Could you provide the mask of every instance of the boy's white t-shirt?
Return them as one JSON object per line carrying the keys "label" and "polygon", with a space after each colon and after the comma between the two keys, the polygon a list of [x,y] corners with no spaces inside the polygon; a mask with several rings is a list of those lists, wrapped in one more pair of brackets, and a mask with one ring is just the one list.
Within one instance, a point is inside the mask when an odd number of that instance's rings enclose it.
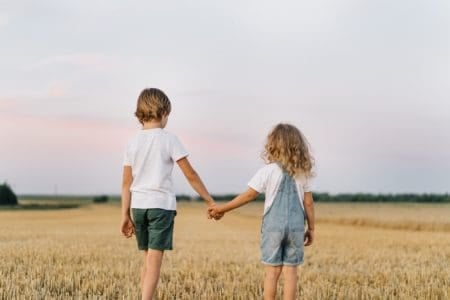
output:
{"label": "boy's white t-shirt", "polygon": [[142,130],[129,141],[124,157],[123,166],[131,166],[132,170],[133,181],[130,190],[132,194],[131,199],[131,208],[158,208],[168,210],[176,210],[176,197],[173,189],[172,176],[173,167],[175,162],[187,156],[188,153],[176,136],[160,128]]}
{"label": "boy's white t-shirt", "polygon": [[[266,213],[272,204],[276,196],[279,185],[280,184],[283,172],[279,165],[276,163],[270,163],[258,170],[257,172],[249,182],[248,186],[253,189],[260,193],[265,193],[264,215]],[[300,175],[295,177],[295,180],[298,194],[301,207],[304,211],[303,199],[304,201],[304,193],[311,191],[308,179],[304,176]]]}

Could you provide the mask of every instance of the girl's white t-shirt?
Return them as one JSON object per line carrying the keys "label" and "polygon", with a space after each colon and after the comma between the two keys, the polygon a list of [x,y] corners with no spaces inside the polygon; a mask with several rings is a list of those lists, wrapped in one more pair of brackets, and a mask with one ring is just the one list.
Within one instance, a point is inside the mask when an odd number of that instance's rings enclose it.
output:
{"label": "girl's white t-shirt", "polygon": [[[257,172],[249,182],[248,185],[251,188],[260,193],[265,193],[264,214],[268,211],[274,200],[277,193],[278,188],[282,178],[283,172],[279,165],[276,163],[270,163],[258,170]],[[308,179],[303,175],[297,175],[295,179],[297,190],[298,195],[301,207],[304,211],[303,199],[304,201],[304,193],[311,191]]]}
{"label": "girl's white t-shirt", "polygon": [[133,181],[130,190],[132,194],[131,199],[131,208],[158,208],[168,210],[176,210],[176,197],[173,189],[172,174],[173,167],[175,162],[187,156],[188,153],[176,136],[160,128],[140,130],[129,142],[125,152],[123,166],[131,166],[132,170]]}

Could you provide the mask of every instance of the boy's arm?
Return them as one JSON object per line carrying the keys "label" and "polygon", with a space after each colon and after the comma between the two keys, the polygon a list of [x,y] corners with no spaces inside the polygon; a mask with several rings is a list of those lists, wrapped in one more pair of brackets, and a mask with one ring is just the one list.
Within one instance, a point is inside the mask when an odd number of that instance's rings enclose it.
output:
{"label": "boy's arm", "polygon": [[305,234],[305,246],[308,246],[312,244],[314,239],[314,231],[315,223],[314,206],[312,192],[308,192],[304,193],[304,206],[308,227],[308,228]]}
{"label": "boy's arm", "polygon": [[234,198],[234,199],[230,201],[225,204],[218,206],[214,208],[214,211],[218,213],[225,213],[241,206],[255,199],[259,194],[260,193],[251,188],[248,188],[248,190]]}
{"label": "boy's arm", "polygon": [[132,172],[131,166],[124,166],[123,171],[122,190],[121,194],[122,206],[122,217],[130,217],[131,194],[130,189],[131,185],[133,181]]}
{"label": "boy's arm", "polygon": [[131,220],[130,212],[131,200],[131,195],[130,188],[133,181],[132,172],[131,166],[124,166],[123,171],[123,176],[121,196],[122,212],[121,233],[127,237],[131,237],[134,232],[134,225]]}
{"label": "boy's arm", "polygon": [[204,185],[201,179],[197,173],[193,168],[186,157],[183,158],[177,161],[177,163],[186,178],[192,187],[200,196],[205,201],[208,206],[210,206],[214,205],[214,201],[213,199]]}

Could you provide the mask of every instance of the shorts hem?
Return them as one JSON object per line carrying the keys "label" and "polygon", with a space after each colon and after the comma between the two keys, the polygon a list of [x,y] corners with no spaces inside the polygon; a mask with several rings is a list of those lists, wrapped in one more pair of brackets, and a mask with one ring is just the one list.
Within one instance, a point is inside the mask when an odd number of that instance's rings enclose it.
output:
{"label": "shorts hem", "polygon": [[166,251],[166,250],[168,251],[173,250],[173,247],[156,247],[150,246],[148,247],[138,247],[138,249],[144,251],[153,250]]}
{"label": "shorts hem", "polygon": [[302,261],[298,263],[292,263],[282,262],[278,263],[266,262],[261,260],[261,263],[265,265],[272,266],[298,266],[303,265],[304,262]]}
{"label": "shorts hem", "polygon": [[284,264],[282,263],[273,263],[262,261],[261,262],[262,264],[270,266],[281,266]]}

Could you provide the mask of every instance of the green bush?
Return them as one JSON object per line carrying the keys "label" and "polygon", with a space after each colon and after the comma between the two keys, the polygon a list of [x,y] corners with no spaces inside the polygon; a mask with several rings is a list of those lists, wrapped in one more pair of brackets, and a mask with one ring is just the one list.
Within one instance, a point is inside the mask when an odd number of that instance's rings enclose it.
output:
{"label": "green bush", "polygon": [[0,185],[0,205],[18,205],[18,202],[17,197],[10,187],[7,183],[3,183],[5,184]]}
{"label": "green bush", "polygon": [[403,202],[426,203],[450,203],[450,194],[366,194],[362,193],[350,194],[341,194],[331,195],[327,193],[314,193],[313,197],[315,202]]}
{"label": "green bush", "polygon": [[109,201],[109,197],[106,195],[102,195],[94,197],[93,202],[96,203],[105,203]]}

